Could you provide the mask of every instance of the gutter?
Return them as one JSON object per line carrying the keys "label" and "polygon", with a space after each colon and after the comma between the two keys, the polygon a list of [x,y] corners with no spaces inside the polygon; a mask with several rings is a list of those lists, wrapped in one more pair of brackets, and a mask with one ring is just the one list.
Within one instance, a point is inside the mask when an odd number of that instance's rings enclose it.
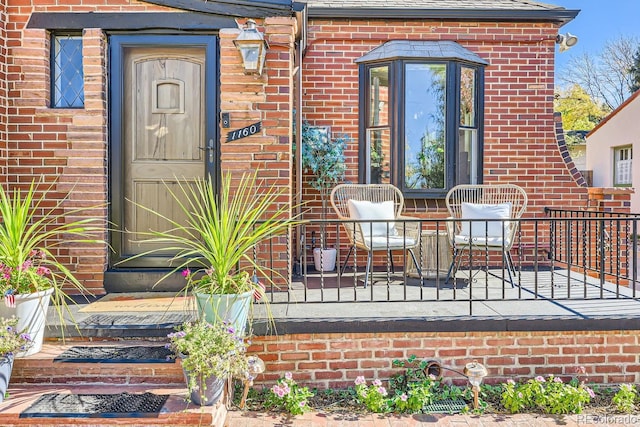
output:
{"label": "gutter", "polygon": [[308,7],[308,18],[370,18],[393,19],[425,19],[448,20],[481,21],[547,21],[556,22],[563,25],[574,19],[581,10],[556,9],[544,10],[507,10],[485,9],[433,9],[393,8],[342,8]]}

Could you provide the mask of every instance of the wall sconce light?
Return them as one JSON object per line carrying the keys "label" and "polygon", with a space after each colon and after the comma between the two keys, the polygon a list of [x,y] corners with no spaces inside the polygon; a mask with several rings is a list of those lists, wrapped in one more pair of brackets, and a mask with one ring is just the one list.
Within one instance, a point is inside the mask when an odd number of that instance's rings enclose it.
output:
{"label": "wall sconce light", "polygon": [[570,32],[565,34],[558,34],[556,38],[556,42],[559,46],[559,52],[563,52],[567,50],[573,46],[577,44],[578,40],[577,36],[573,35]]}
{"label": "wall sconce light", "polygon": [[242,57],[245,74],[254,74],[261,75],[268,47],[268,43],[256,27],[256,22],[250,18],[246,23],[246,26],[242,29],[240,34],[234,41],[235,46],[239,51]]}

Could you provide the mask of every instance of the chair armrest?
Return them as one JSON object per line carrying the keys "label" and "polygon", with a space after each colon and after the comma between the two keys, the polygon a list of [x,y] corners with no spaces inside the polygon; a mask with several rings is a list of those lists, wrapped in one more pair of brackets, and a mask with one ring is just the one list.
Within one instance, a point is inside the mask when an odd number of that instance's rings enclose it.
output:
{"label": "chair armrest", "polygon": [[[398,221],[395,226],[396,232],[400,235],[413,238],[418,243],[421,236],[421,224],[419,218],[401,215],[400,215],[395,219]],[[407,221],[409,222],[402,222]]]}

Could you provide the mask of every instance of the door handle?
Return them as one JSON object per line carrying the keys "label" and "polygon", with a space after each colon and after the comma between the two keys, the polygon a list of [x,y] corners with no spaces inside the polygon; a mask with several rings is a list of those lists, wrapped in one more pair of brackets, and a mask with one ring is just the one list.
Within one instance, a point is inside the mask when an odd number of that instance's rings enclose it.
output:
{"label": "door handle", "polygon": [[214,146],[213,139],[210,139],[206,147],[199,146],[198,148],[201,150],[208,150],[208,154],[209,158],[208,162],[213,164],[214,156]]}

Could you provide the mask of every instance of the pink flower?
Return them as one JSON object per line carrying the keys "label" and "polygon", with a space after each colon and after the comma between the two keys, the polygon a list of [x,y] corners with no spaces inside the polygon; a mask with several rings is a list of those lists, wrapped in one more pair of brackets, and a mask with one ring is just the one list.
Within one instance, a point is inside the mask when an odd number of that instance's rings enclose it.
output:
{"label": "pink flower", "polygon": [[275,384],[272,388],[272,392],[278,396],[278,397],[283,398],[286,393],[284,391],[280,386],[276,385]]}
{"label": "pink flower", "polygon": [[381,396],[385,396],[387,395],[387,391],[386,391],[385,387],[380,386],[377,390],[379,394],[383,395]]}
{"label": "pink flower", "polygon": [[288,380],[292,380],[292,373],[290,372],[286,372],[284,375],[285,379]]}
{"label": "pink flower", "polygon": [[306,406],[306,402],[305,401],[301,401],[300,403],[299,401],[299,405],[302,409],[303,408]]}
{"label": "pink flower", "polygon": [[189,277],[191,273],[189,269],[187,268],[182,271],[182,276],[186,278],[187,277]]}
{"label": "pink flower", "polygon": [[509,384],[515,384],[515,381],[512,379],[508,379],[507,382]]}
{"label": "pink flower", "polygon": [[282,389],[284,395],[289,394],[290,390],[289,386],[286,383],[281,386],[281,390]]}
{"label": "pink flower", "polygon": [[408,396],[407,395],[403,393],[404,394],[400,395],[400,400],[403,400],[401,401],[406,402],[408,398]]}
{"label": "pink flower", "polygon": [[382,383],[379,379],[375,379],[372,384],[375,386],[381,386],[382,384]]}
{"label": "pink flower", "polygon": [[557,383],[563,383],[563,380],[562,379],[558,377],[554,377],[553,381]]}
{"label": "pink flower", "polygon": [[52,271],[48,268],[43,266],[39,266],[37,269],[36,273],[41,276],[45,276],[50,274],[51,272]]}
{"label": "pink flower", "polygon": [[584,366],[580,366],[576,368],[576,372],[579,374],[586,374],[586,367]]}
{"label": "pink flower", "polygon": [[593,390],[591,388],[587,387],[585,387],[585,388],[589,394],[591,398],[595,398],[595,394]]}
{"label": "pink flower", "polygon": [[357,385],[366,384],[366,380],[365,380],[364,376],[358,376],[355,380],[354,382],[356,386]]}
{"label": "pink flower", "polygon": [[540,376],[537,376],[535,379],[536,381],[541,382],[545,382],[545,381],[544,377]]}

